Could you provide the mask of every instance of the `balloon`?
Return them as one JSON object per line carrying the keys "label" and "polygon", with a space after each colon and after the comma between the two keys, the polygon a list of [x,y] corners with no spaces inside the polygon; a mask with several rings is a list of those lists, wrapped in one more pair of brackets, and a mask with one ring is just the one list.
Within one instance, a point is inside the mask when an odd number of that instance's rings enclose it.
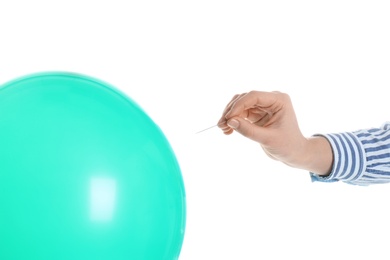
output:
{"label": "balloon", "polygon": [[185,221],[185,191],[179,165],[169,143],[160,129],[135,102],[113,87],[99,80],[87,76],[63,72],[49,72],[25,76],[7,83],[0,88],[0,259],[56,260],[145,259],[178,259],[184,237]]}

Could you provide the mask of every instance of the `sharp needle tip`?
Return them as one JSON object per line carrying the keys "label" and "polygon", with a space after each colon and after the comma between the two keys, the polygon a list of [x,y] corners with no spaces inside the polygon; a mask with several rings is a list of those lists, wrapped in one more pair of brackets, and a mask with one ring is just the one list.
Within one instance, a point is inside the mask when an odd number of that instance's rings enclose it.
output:
{"label": "sharp needle tip", "polygon": [[211,126],[205,129],[199,131],[194,134],[198,134],[205,131],[220,125],[226,122],[222,122],[222,123]]}

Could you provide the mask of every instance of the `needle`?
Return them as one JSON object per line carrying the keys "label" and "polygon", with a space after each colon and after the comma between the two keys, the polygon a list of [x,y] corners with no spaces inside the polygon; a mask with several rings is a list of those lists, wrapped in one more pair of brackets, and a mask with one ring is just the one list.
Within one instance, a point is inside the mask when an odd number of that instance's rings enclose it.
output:
{"label": "needle", "polygon": [[207,128],[199,131],[194,134],[198,134],[205,131],[220,125],[224,124],[226,122],[222,122],[222,123],[217,124]]}

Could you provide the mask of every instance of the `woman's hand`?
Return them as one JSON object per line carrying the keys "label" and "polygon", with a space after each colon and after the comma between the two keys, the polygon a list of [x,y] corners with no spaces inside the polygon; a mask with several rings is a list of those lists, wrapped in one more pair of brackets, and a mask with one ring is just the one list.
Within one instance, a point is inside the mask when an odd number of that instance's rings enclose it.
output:
{"label": "woman's hand", "polygon": [[282,162],[293,167],[300,168],[312,171],[318,174],[324,175],[330,173],[332,162],[332,153],[331,148],[327,140],[321,137],[305,138],[300,131],[293,106],[289,96],[287,94],[279,92],[271,92],[251,91],[251,92],[235,95],[226,107],[218,123],[223,132],[228,135],[235,131],[252,140],[258,142],[269,157]]}

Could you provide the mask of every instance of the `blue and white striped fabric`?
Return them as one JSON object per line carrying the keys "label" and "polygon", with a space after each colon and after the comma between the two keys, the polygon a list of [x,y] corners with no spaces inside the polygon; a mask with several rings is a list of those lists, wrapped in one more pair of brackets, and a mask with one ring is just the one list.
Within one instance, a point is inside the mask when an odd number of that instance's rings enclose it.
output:
{"label": "blue and white striped fabric", "polygon": [[311,172],[312,181],[330,182],[341,181],[351,184],[360,185],[366,185],[384,183],[390,182],[390,121],[379,128],[375,128],[343,133],[321,135],[329,141],[333,150],[333,167],[331,173],[326,177],[322,177]]}

